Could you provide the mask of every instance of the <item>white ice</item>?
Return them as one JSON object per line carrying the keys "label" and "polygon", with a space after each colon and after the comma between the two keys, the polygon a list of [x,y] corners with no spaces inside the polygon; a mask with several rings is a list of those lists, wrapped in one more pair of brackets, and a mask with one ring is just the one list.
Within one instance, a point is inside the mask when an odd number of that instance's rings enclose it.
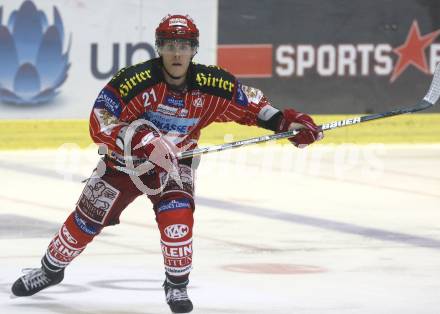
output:
{"label": "white ice", "polygon": [[[378,145],[365,146],[343,145],[311,147],[303,150],[279,146],[265,145],[204,156],[197,175],[193,271],[190,278],[189,294],[195,306],[194,313],[342,314],[346,313],[385,314],[440,314],[440,145]],[[90,174],[98,159],[94,150],[79,150],[67,146],[62,150],[14,151],[0,152],[0,217],[17,217],[17,225],[6,227],[6,221],[1,222],[0,245],[0,313],[119,314],[169,313],[161,286],[164,277],[159,237],[150,203],[145,197],[139,198],[121,215],[121,225],[106,228],[68,268],[63,283],[28,298],[10,298],[10,286],[19,275],[22,268],[37,266],[53,234],[73,209],[83,186],[80,180]],[[18,221],[20,217],[42,222],[34,228],[50,226],[31,238],[32,226],[22,230]]]}

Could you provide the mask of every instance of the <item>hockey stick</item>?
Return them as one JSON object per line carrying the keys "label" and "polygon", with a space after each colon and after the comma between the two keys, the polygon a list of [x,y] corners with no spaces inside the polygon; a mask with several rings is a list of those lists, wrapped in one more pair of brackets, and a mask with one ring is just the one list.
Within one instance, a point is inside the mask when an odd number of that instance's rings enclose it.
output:
{"label": "hockey stick", "polygon": [[[378,119],[390,117],[403,114],[412,113],[425,110],[435,105],[440,96],[440,62],[436,67],[430,87],[425,97],[414,106],[409,108],[399,109],[382,113],[375,114],[358,117],[327,123],[319,126],[320,130],[325,131],[361,123]],[[199,148],[183,152],[177,154],[177,159],[184,159],[205,154],[211,153],[244,146],[292,137],[299,133],[300,129],[294,129],[286,132],[256,137],[234,142],[223,144]]]}
{"label": "hockey stick", "polygon": [[[415,105],[408,108],[393,110],[388,112],[357,117],[328,123],[318,126],[321,131],[325,131],[348,126],[355,125],[360,123],[393,116],[410,113],[414,113],[420,111],[425,110],[435,105],[440,96],[440,62],[436,67],[430,87],[425,97]],[[299,133],[301,129],[294,129],[286,132],[256,137],[234,142],[223,144],[199,148],[192,150],[177,153],[176,157],[180,160],[206,154],[244,146],[292,137]],[[128,174],[138,176],[155,167],[151,162],[146,162],[136,168],[130,167],[115,166],[117,169]],[[107,148],[105,147],[101,152],[101,146],[98,151],[101,156],[107,153]]]}

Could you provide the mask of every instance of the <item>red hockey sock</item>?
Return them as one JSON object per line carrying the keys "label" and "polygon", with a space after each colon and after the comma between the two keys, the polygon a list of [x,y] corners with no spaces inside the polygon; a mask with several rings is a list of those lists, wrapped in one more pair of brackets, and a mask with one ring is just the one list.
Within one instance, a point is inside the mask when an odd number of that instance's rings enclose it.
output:
{"label": "red hockey sock", "polygon": [[56,271],[67,266],[70,262],[84,250],[87,244],[93,240],[94,236],[100,232],[102,226],[91,223],[85,218],[80,215],[77,211],[74,211],[67,219],[50,243],[42,262],[47,269]]}
{"label": "red hockey sock", "polygon": [[[167,275],[179,282],[186,281],[192,268],[192,239],[193,217],[193,212],[188,200],[184,199],[179,199],[175,200],[170,200],[162,201],[158,209],[156,218],[161,235],[161,243],[164,260],[164,264]],[[182,206],[186,204],[188,206]]]}

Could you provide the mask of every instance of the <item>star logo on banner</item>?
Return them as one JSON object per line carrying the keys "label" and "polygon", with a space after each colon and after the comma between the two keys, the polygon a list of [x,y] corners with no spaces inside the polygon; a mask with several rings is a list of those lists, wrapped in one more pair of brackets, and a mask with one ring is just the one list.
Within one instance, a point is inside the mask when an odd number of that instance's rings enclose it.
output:
{"label": "star logo on banner", "polygon": [[413,65],[423,72],[427,74],[429,73],[425,52],[425,48],[429,46],[435,39],[440,33],[440,30],[434,31],[421,37],[419,26],[415,19],[412,24],[409,32],[404,44],[392,50],[398,55],[398,60],[390,80],[392,83],[396,80],[409,65]]}

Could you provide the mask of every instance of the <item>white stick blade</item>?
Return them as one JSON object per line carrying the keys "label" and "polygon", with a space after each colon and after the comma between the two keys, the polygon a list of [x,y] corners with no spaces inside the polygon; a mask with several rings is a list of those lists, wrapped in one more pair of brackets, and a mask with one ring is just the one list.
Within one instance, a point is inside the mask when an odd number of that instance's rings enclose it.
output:
{"label": "white stick blade", "polygon": [[435,104],[438,100],[440,96],[440,64],[439,62],[436,66],[433,76],[433,78],[428,92],[424,98],[425,101],[427,101],[432,104]]}

